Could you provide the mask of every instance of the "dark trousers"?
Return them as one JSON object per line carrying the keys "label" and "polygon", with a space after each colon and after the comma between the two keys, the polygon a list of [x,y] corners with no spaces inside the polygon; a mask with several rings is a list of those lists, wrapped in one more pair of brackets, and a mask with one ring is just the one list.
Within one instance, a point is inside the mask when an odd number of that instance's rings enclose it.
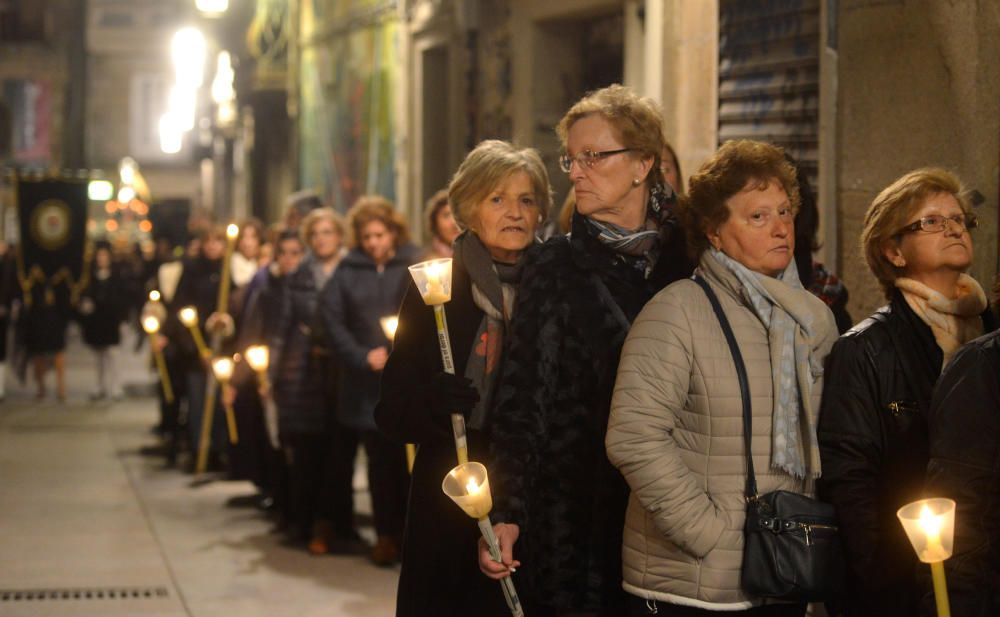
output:
{"label": "dark trousers", "polygon": [[326,465],[329,519],[332,523],[334,532],[343,537],[350,538],[356,534],[354,518],[354,499],[353,478],[359,440],[358,431],[336,423],[330,436],[331,448]]}
{"label": "dark trousers", "polygon": [[263,494],[270,491],[267,464],[268,452],[271,448],[264,419],[264,413],[259,395],[255,389],[255,383],[252,379],[249,384],[245,384],[238,388],[233,407],[239,438],[237,444],[229,444],[229,468],[232,479],[243,479],[251,481]]}
{"label": "dark trousers", "polygon": [[375,530],[378,536],[388,536],[398,540],[402,538],[409,487],[409,476],[406,463],[404,446],[389,439],[376,430],[364,430],[362,437],[368,460],[368,479],[371,496]]}
{"label": "dark trousers", "polygon": [[289,469],[289,508],[291,528],[299,539],[307,539],[311,537],[313,526],[317,520],[329,520],[329,513],[326,506],[329,503],[325,489],[325,473],[330,452],[330,441],[328,435],[322,431],[315,433],[299,433],[282,436],[288,457]]}
{"label": "dark trousers", "polygon": [[660,617],[726,617],[733,616],[762,617],[801,617],[806,613],[806,604],[776,604],[754,607],[749,609],[732,611],[712,611],[704,609],[656,601],[650,601],[630,595],[629,600],[629,616],[634,617],[646,617],[653,615]]}

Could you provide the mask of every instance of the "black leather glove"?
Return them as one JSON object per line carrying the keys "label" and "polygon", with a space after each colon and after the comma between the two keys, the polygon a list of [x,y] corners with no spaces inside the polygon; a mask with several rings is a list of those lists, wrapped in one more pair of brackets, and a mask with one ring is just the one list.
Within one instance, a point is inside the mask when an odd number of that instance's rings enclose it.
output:
{"label": "black leather glove", "polygon": [[430,388],[431,398],[431,413],[434,417],[445,420],[450,428],[450,414],[459,413],[467,417],[480,399],[479,394],[470,379],[440,371],[433,377]]}

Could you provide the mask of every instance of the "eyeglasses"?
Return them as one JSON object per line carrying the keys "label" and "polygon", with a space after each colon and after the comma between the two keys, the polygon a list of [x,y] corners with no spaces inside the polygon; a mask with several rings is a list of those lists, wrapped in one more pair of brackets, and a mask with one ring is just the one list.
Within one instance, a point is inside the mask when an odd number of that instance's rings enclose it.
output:
{"label": "eyeglasses", "polygon": [[946,229],[948,222],[954,223],[959,229],[965,231],[974,229],[978,227],[978,218],[973,214],[967,214],[963,213],[946,217],[941,215],[930,215],[921,218],[917,221],[901,228],[895,235],[902,235],[908,233],[920,231],[927,233],[937,233],[942,232]]}
{"label": "eyeglasses", "polygon": [[633,148],[624,148],[620,149],[596,152],[591,150],[585,150],[574,156],[564,155],[559,158],[559,164],[561,169],[567,174],[571,172],[573,162],[576,162],[588,169],[592,169],[598,162],[612,155],[628,152],[634,150]]}

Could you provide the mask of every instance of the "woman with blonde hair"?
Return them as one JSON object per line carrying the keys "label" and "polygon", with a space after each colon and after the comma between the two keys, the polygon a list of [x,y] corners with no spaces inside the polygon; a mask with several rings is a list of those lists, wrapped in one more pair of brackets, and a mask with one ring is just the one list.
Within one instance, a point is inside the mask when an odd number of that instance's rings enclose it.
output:
{"label": "woman with blonde hair", "polygon": [[465,230],[454,243],[452,298],[448,306],[448,330],[455,354],[456,376],[444,372],[436,344],[437,334],[432,310],[425,305],[411,283],[400,313],[400,324],[384,374],[376,419],[381,430],[397,440],[419,444],[413,471],[397,605],[397,617],[433,615],[441,617],[509,614],[498,585],[480,575],[472,559],[479,533],[477,526],[441,492],[441,481],[457,461],[450,425],[450,413],[463,413],[468,420],[470,460],[487,462],[489,439],[483,429],[490,414],[497,376],[502,372],[502,344],[511,324],[513,302],[521,280],[521,255],[535,240],[535,233],[551,202],[548,176],[539,154],[534,149],[520,149],[504,141],[483,141],[467,156],[451,180],[448,196]]}
{"label": "woman with blonde hair", "polygon": [[503,564],[494,563],[483,546],[480,550],[480,569],[492,578],[506,577],[521,560],[525,566],[516,580],[528,614],[621,615],[625,599],[621,589],[621,532],[628,487],[608,462],[602,446],[621,345],[639,309],[664,285],[690,273],[682,237],[675,230],[673,191],[664,182],[659,161],[665,146],[660,112],[654,103],[623,86],[613,85],[588,94],[570,108],[556,129],[566,151],[559,164],[573,183],[577,201],[570,236],[556,236],[526,254],[523,282],[519,290],[504,368],[496,394],[496,406],[485,422],[491,437],[491,481],[496,501],[495,528],[503,549]]}
{"label": "woman with blonde hair", "polygon": [[403,445],[380,434],[375,424],[374,409],[378,400],[380,379],[388,357],[389,341],[380,324],[381,317],[396,316],[410,277],[407,267],[416,261],[417,249],[408,242],[408,231],[403,219],[386,198],[376,195],[367,195],[358,199],[347,214],[352,247],[321,294],[319,310],[334,357],[339,361],[340,380],[336,413],[340,427],[359,432],[368,458],[368,475],[377,541],[370,556],[376,565],[389,566],[398,561],[404,520],[408,481]]}
{"label": "woman with blonde hair", "polygon": [[850,566],[849,587],[842,600],[847,615],[891,617],[917,614],[920,593],[916,582],[917,560],[895,515],[898,508],[922,496],[929,453],[926,421],[933,386],[946,362],[961,345],[994,327],[983,290],[966,272],[974,259],[970,231],[977,226],[958,177],[944,169],[926,168],[907,173],[882,191],[871,204],[864,219],[861,248],[889,303],[846,333],[834,347],[829,361],[818,434],[824,471],[820,493],[836,506]]}

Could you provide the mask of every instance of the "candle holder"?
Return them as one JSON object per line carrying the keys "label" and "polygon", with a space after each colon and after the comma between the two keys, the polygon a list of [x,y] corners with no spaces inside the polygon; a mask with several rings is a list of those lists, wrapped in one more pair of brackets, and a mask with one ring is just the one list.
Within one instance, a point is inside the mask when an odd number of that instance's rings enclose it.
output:
{"label": "candle holder", "polygon": [[[444,304],[450,301],[452,289],[452,258],[445,258],[422,262],[409,267],[410,273],[425,304],[433,307],[440,350],[444,371],[450,374],[455,374],[453,357],[448,330]],[[453,434],[459,464],[468,463],[468,451],[465,420],[463,414],[453,413],[451,415]]]}
{"label": "candle holder", "polygon": [[168,371],[162,353],[157,343],[156,335],[160,329],[160,321],[155,315],[147,315],[142,320],[142,326],[149,338],[150,347],[156,364],[165,401],[171,405],[174,401],[174,395]]}
{"label": "candle holder", "polygon": [[[399,321],[397,316],[384,316],[379,321],[384,334],[390,342],[394,342],[394,337],[398,328]],[[408,470],[412,475],[413,466],[415,461],[416,451],[416,445],[412,443],[406,443],[405,447]]]}
{"label": "candle holder", "polygon": [[269,348],[265,345],[254,345],[247,348],[244,355],[249,365],[255,372],[258,377],[260,387],[265,391],[270,391],[270,386],[267,372],[269,367]]}
{"label": "candle holder", "polygon": [[[458,465],[447,474],[442,483],[442,491],[468,515],[477,521],[482,535],[488,545],[492,559],[499,564],[502,560],[499,543],[493,531],[489,515],[493,505],[488,476],[486,468],[478,462],[466,462]],[[514,617],[523,617],[524,613],[512,580],[509,576],[500,580],[507,604]]]}
{"label": "candle holder", "polygon": [[[227,356],[221,356],[213,359],[211,363],[213,373],[216,379],[223,388],[227,387],[232,377],[235,366],[233,359]],[[230,443],[234,444],[238,443],[238,436],[233,407],[230,403],[224,401],[224,406]]]}
{"label": "candle holder", "polygon": [[199,327],[199,322],[197,309],[193,306],[185,306],[178,311],[178,318],[181,322],[189,331],[194,341],[199,354],[203,359],[207,359],[211,357],[211,352],[206,343]]}
{"label": "candle holder", "polygon": [[954,532],[956,501],[944,498],[929,498],[910,503],[899,509],[897,515],[920,561],[930,565],[938,617],[950,617],[950,607],[943,564],[952,555]]}

